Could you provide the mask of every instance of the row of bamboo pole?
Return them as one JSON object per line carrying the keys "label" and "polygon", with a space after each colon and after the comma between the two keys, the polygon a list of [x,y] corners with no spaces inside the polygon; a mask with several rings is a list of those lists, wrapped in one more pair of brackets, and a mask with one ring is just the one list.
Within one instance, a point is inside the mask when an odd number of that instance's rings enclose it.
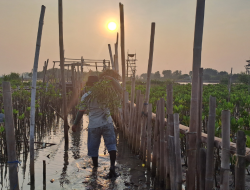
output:
{"label": "row of bamboo pole", "polygon": [[[122,73],[123,93],[123,105],[122,110],[119,110],[118,115],[114,116],[124,135],[128,140],[128,144],[134,153],[139,154],[140,158],[146,163],[148,169],[162,181],[164,181],[166,189],[182,189],[183,178],[180,148],[180,138],[179,117],[178,113],[173,114],[173,88],[171,84],[167,88],[167,125],[165,122],[165,102],[162,97],[157,103],[157,109],[153,126],[152,123],[152,106],[149,102],[150,82],[150,76],[152,67],[155,25],[153,22],[151,26],[150,51],[148,67],[146,93],[145,96],[138,89],[136,93],[136,104],[134,104],[135,84],[135,79],[132,79],[131,88],[131,100],[128,105],[128,92],[125,91],[125,69],[124,36],[124,9],[122,4],[120,4],[121,48]],[[216,99],[210,96],[209,113],[209,119],[207,139],[206,145],[202,145],[202,127],[202,102],[203,80],[202,81],[203,69],[201,68],[201,55],[205,4],[205,0],[197,0],[193,56],[193,70],[190,116],[190,125],[189,130],[185,132],[186,138],[186,152],[188,159],[188,167],[186,177],[186,189],[190,190],[199,189],[204,189],[209,190],[214,188],[214,180],[213,176],[214,164],[214,139],[215,117]],[[229,189],[230,147],[230,111],[224,110],[222,113],[222,129],[221,174],[220,189]],[[237,156],[236,177],[241,183],[237,182],[235,185],[236,189],[245,189],[244,178],[245,173],[244,169],[245,157],[245,137],[243,132],[239,130],[237,142]],[[239,177],[242,177],[240,181]]]}

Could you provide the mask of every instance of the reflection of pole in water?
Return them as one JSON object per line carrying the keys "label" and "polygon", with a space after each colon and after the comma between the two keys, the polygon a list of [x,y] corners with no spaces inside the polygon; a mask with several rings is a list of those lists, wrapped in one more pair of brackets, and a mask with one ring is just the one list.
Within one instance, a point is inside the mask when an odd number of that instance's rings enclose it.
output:
{"label": "reflection of pole in water", "polygon": [[67,167],[69,163],[68,160],[68,144],[69,143],[65,144],[64,151],[64,162],[61,175],[60,182],[60,186],[63,187],[64,182],[65,184],[69,184],[71,182],[66,178],[68,177],[67,174]]}
{"label": "reflection of pole in water", "polygon": [[[72,151],[74,159],[79,159],[80,157],[81,141],[82,131],[84,130],[82,130],[79,132],[72,133],[72,137],[71,135],[72,141],[72,145],[74,146],[74,150],[73,148]],[[79,124],[81,127],[83,123],[81,119],[81,122]]]}

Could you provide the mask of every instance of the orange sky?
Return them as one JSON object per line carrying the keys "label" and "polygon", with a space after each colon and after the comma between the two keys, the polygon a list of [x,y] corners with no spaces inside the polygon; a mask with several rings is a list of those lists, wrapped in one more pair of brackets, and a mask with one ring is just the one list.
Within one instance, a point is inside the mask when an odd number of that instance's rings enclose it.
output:
{"label": "orange sky", "polygon": [[[132,53],[137,52],[138,64],[137,74],[146,73],[149,50],[150,28],[152,22],[156,23],[155,43],[153,65],[153,72],[165,70],[181,70],[187,74],[192,68],[192,54],[195,18],[196,0],[124,0],[120,1],[112,0],[73,0],[75,1],[63,0],[64,20],[64,41],[65,57],[78,58],[82,56],[86,59],[109,59],[108,44],[110,43],[114,53],[114,45],[116,38],[116,32],[119,31],[119,2],[124,3],[125,21],[125,49]],[[31,71],[34,62],[35,48],[41,5],[45,5],[46,7],[39,63],[39,70],[42,70],[43,63],[48,57],[50,61],[59,60],[58,21],[58,1],[42,0],[36,1],[32,0],[16,1],[0,0],[0,75],[12,72],[22,73]],[[212,68],[229,72],[231,67],[233,67],[233,72],[237,73],[244,70],[245,61],[250,58],[250,0],[244,0],[238,1],[234,0],[206,0],[203,42],[202,59],[202,68]],[[113,21],[118,24],[118,28],[113,32],[107,30],[106,25],[109,21]],[[50,62],[49,68],[52,67],[52,62]],[[85,67],[85,71],[89,70]]]}

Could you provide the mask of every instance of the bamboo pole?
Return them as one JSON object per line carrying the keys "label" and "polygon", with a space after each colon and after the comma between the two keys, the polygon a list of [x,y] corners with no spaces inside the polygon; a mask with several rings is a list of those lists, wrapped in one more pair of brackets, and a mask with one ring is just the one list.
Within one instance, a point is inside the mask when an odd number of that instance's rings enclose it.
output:
{"label": "bamboo pole", "polygon": [[63,15],[62,0],[58,0],[58,4],[59,20],[59,37],[60,55],[60,63],[61,75],[62,91],[63,103],[63,107],[64,125],[64,132],[65,144],[68,144],[68,129],[67,112],[67,107],[66,90],[65,82],[64,69],[64,51],[63,34]]}
{"label": "bamboo pole", "polygon": [[237,158],[235,166],[235,190],[245,190],[245,174],[246,164],[245,160],[246,144],[246,137],[244,132],[242,131],[238,131],[237,134],[237,143],[236,141],[237,147],[237,152],[236,156]]}
{"label": "bamboo pole", "polygon": [[146,148],[145,144],[146,134],[146,128],[147,118],[144,116],[147,115],[148,104],[149,100],[150,90],[151,76],[153,60],[154,45],[155,27],[155,22],[151,23],[151,28],[150,45],[149,58],[148,63],[147,78],[147,82],[146,91],[145,100],[143,108],[143,114],[144,112],[142,123],[142,138],[141,147],[142,157],[143,161],[145,161],[146,155]]}
{"label": "bamboo pole", "polygon": [[121,54],[122,70],[122,79],[123,95],[123,116],[126,112],[126,108],[125,104],[126,104],[125,100],[125,96],[124,94],[126,89],[126,85],[125,72],[126,71],[125,64],[126,64],[125,61],[125,47],[124,26],[124,13],[123,4],[119,3],[120,13],[120,25],[121,41]]}
{"label": "bamboo pole", "polygon": [[117,32],[117,37],[115,47],[115,52],[116,62],[115,60],[116,64],[116,68],[118,73],[119,73],[119,69],[118,56],[118,45],[119,39],[118,41],[119,37],[119,35]]}
{"label": "bamboo pole", "polygon": [[149,104],[148,108],[147,127],[147,161],[146,166],[147,164],[147,169],[150,170],[151,154],[151,139],[152,131],[151,133],[152,127],[152,104]]}
{"label": "bamboo pole", "polygon": [[144,99],[144,95],[142,94],[140,95],[138,114],[138,121],[137,126],[136,141],[136,152],[139,153],[140,149],[141,132],[142,120],[142,119],[141,115],[143,106]]}
{"label": "bamboo pole", "polygon": [[199,101],[199,115],[198,124],[196,130],[197,137],[196,140],[196,146],[197,150],[196,154],[197,166],[196,172],[197,180],[196,179],[197,185],[196,184],[197,190],[200,190],[200,180],[201,176],[200,167],[200,154],[201,142],[202,124],[202,105],[203,83],[203,68],[200,68],[199,71],[199,97],[198,95]]}
{"label": "bamboo pole", "polygon": [[43,160],[43,189],[46,190],[46,160]]}
{"label": "bamboo pole", "polygon": [[31,100],[30,119],[30,176],[31,184],[34,185],[35,183],[35,177],[34,158],[34,139],[35,121],[35,107],[36,89],[37,72],[39,56],[40,50],[42,33],[43,25],[45,10],[45,6],[42,5],[41,9],[41,13],[40,15],[38,31],[36,44],[36,48],[34,62],[32,78]]}
{"label": "bamboo pole", "polygon": [[154,126],[154,131],[153,146],[153,152],[152,167],[152,175],[154,176],[156,175],[157,159],[157,155],[158,151],[157,153],[158,147],[157,141],[158,135],[158,123],[157,123],[159,115],[159,100],[157,101],[156,114]]}
{"label": "bamboo pole", "polygon": [[216,98],[211,96],[210,95],[209,105],[209,109],[208,128],[207,130],[208,134],[207,145],[206,170],[206,179],[205,177],[206,190],[212,190],[213,188],[213,169],[214,163],[213,165],[214,159],[214,130],[215,126],[216,108]]}
{"label": "bamboo pole", "polygon": [[13,190],[19,190],[18,173],[18,163],[16,154],[16,150],[15,131],[13,116],[12,99],[12,98],[10,82],[2,82],[3,94],[3,100],[5,115],[5,127],[6,139],[8,158],[9,169],[9,173],[10,189]]}
{"label": "bamboo pole", "polygon": [[108,44],[109,53],[110,55],[110,59],[112,66],[112,70],[115,70],[114,59],[113,61],[113,56],[110,44]]}
{"label": "bamboo pole", "polygon": [[176,165],[175,158],[175,150],[174,137],[170,135],[169,135],[168,139],[169,153],[170,154],[169,157],[170,166],[171,180],[171,190],[176,190],[176,170],[174,169],[176,169],[175,165],[176,167],[175,163]]}
{"label": "bamboo pole", "polygon": [[165,176],[164,178],[165,169],[164,165],[165,157],[164,159],[165,141],[164,132],[165,124],[164,126],[165,112],[164,110],[165,106],[165,102],[163,98],[161,98],[160,101],[160,113],[159,124],[160,140],[160,169],[159,167],[160,171],[160,180],[164,180]]}
{"label": "bamboo pole", "polygon": [[179,115],[180,114],[176,113],[172,116],[174,116],[174,141],[175,151],[176,167],[175,165],[176,171],[176,190],[182,190],[182,170],[181,157],[180,140],[179,122]]}
{"label": "bamboo pole", "polygon": [[132,142],[133,137],[132,139],[133,131],[133,121],[135,110],[134,104],[135,88],[135,79],[136,78],[132,77],[131,86],[131,94],[130,109],[130,118],[129,122],[131,123],[129,123],[130,129],[130,134],[131,132],[129,139],[129,143],[131,147],[133,140]]}
{"label": "bamboo pole", "polygon": [[229,91],[228,98],[228,102],[230,102],[230,95],[231,91],[232,77],[232,69],[234,68],[231,68],[231,73],[228,86],[228,93]]}
{"label": "bamboo pole", "polygon": [[222,124],[222,144],[221,163],[221,174],[220,189],[223,190],[229,190],[229,181],[230,163],[230,111],[228,110],[224,110],[223,109],[221,118]]}
{"label": "bamboo pole", "polygon": [[137,129],[138,117],[139,119],[140,115],[138,115],[139,103],[141,92],[142,91],[138,90],[136,92],[136,101],[135,114],[134,112],[135,118],[133,126],[133,129],[134,133],[133,131],[132,147],[132,151],[135,152],[136,152],[136,143]]}
{"label": "bamboo pole", "polygon": [[205,188],[205,182],[206,166],[206,149],[202,148],[200,150],[200,176],[201,174],[200,179],[200,187],[198,187],[202,190],[206,189]]}
{"label": "bamboo pole", "polygon": [[[198,123],[198,114],[199,116],[198,109],[198,100],[199,78],[199,69],[201,65],[201,54],[202,44],[203,28],[204,18],[205,0],[197,0],[196,14],[195,29],[194,39],[193,56],[193,66],[192,71],[193,75],[192,80],[191,106],[190,107],[190,128],[189,132],[191,133],[195,133]],[[190,135],[189,138],[189,146],[190,150],[188,152],[188,165],[187,186],[187,190],[193,190],[195,189],[196,167],[196,136],[194,135]]]}

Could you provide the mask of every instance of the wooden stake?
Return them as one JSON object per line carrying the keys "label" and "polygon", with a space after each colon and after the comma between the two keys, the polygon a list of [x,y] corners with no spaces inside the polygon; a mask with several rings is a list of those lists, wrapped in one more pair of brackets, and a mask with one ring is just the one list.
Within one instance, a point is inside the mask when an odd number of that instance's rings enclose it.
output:
{"label": "wooden stake", "polygon": [[176,113],[174,115],[174,140],[176,163],[175,170],[176,168],[176,190],[182,190],[182,171],[181,156],[180,139],[179,122],[179,115],[180,114]]}
{"label": "wooden stake", "polygon": [[160,140],[160,169],[159,167],[160,173],[160,180],[164,180],[164,176],[165,170],[164,164],[165,158],[164,159],[165,145],[164,130],[165,124],[164,126],[165,116],[165,112],[164,110],[165,106],[165,102],[163,98],[161,98],[160,101],[160,113],[159,124]]}
{"label": "wooden stake", "polygon": [[13,117],[12,98],[10,82],[2,82],[3,94],[3,98],[5,117],[5,131],[6,135],[7,151],[8,155],[9,173],[10,189],[17,190],[19,190],[18,173],[18,163],[16,153],[16,147],[14,123]]}
{"label": "wooden stake", "polygon": [[130,131],[131,135],[130,136],[129,142],[132,146],[132,142],[133,128],[133,122],[134,112],[135,114],[134,109],[134,104],[135,88],[135,79],[136,78],[132,77],[131,86],[131,94],[130,109],[130,121],[129,125],[130,127]]}
{"label": "wooden stake", "polygon": [[200,162],[200,184],[199,182],[200,186],[199,189],[202,190],[206,189],[205,188],[205,182],[206,166],[206,149],[202,148],[200,150],[200,160],[199,158]]}
{"label": "wooden stake", "polygon": [[118,73],[119,73],[119,69],[118,56],[118,45],[119,39],[118,41],[119,37],[119,35],[117,32],[117,37],[115,47],[115,52],[116,62],[115,60],[116,64],[116,68]]}
{"label": "wooden stake", "polygon": [[30,119],[30,176],[31,184],[34,185],[35,183],[34,155],[34,139],[35,121],[35,107],[36,89],[37,72],[39,56],[40,50],[42,33],[43,25],[45,10],[45,6],[42,5],[41,9],[41,13],[40,15],[38,31],[37,38],[35,55],[34,62],[32,78],[31,100]]}
{"label": "wooden stake", "polygon": [[170,135],[169,134],[168,143],[169,148],[169,152],[170,156],[169,154],[170,170],[170,172],[171,176],[170,174],[171,184],[171,190],[176,190],[176,172],[175,168],[176,170],[175,163],[176,165],[175,158],[175,152],[174,137]]}
{"label": "wooden stake", "polygon": [[140,149],[141,132],[142,122],[142,111],[144,99],[144,95],[142,94],[141,93],[139,102],[138,117],[137,129],[136,138],[136,152],[139,153]]}
{"label": "wooden stake", "polygon": [[146,152],[145,140],[146,138],[146,127],[147,119],[145,116],[146,115],[147,115],[147,111],[148,107],[147,107],[149,100],[150,91],[151,77],[152,68],[153,58],[154,45],[155,27],[155,23],[151,23],[151,28],[150,45],[149,58],[148,62],[147,79],[147,84],[146,91],[145,100],[143,108],[143,112],[145,115],[144,115],[142,123],[142,144],[141,142],[142,157],[143,161],[145,161],[146,155],[145,156]]}
{"label": "wooden stake", "polygon": [[[193,63],[192,74],[193,72],[192,83],[191,103],[190,110],[190,128],[189,132],[191,133],[195,133],[198,123],[198,115],[199,117],[198,108],[198,100],[199,78],[199,69],[201,65],[201,54],[202,44],[203,28],[204,18],[205,0],[197,0],[196,16],[195,29],[194,39],[193,58]],[[187,190],[194,190],[196,185],[195,181],[196,175],[196,135],[189,135],[189,145],[190,151],[188,151],[188,170],[187,181],[188,187],[187,185]]]}
{"label": "wooden stake", "polygon": [[157,161],[158,147],[157,141],[158,135],[158,125],[159,109],[159,99],[157,102],[156,112],[156,116],[154,126],[154,131],[153,146],[153,153],[152,168],[152,175],[155,176],[156,174]]}
{"label": "wooden stake", "polygon": [[197,184],[197,186],[196,184],[197,190],[203,190],[201,189],[200,188],[200,179],[201,175],[200,170],[200,154],[201,142],[202,124],[202,103],[203,85],[203,68],[200,68],[199,71],[199,112],[199,117],[198,124],[196,130],[197,137],[196,138],[196,148],[197,148],[196,152],[197,168],[196,172],[197,180],[196,179]]}
{"label": "wooden stake", "polygon": [[149,104],[148,108],[147,129],[147,169],[150,170],[151,154],[151,139],[152,131],[151,133],[152,127],[152,104]]}
{"label": "wooden stake", "polygon": [[215,126],[216,108],[216,98],[211,96],[210,95],[209,106],[209,114],[208,123],[208,127],[207,132],[208,130],[207,143],[206,168],[206,177],[205,181],[206,185],[206,190],[212,190],[213,188],[213,177],[214,163],[213,165],[214,159],[214,130]]}
{"label": "wooden stake", "polygon": [[[166,182],[166,189],[169,190],[170,188],[170,172],[169,157],[168,140],[169,133],[168,124],[167,125],[167,129],[165,131],[165,139],[166,143],[165,152],[165,164],[166,172],[165,176]],[[167,87],[167,101],[166,105],[167,109],[167,119],[169,114],[173,114],[173,86],[172,84],[168,84]],[[168,120],[167,121],[168,123]]]}
{"label": "wooden stake", "polygon": [[115,70],[115,67],[113,57],[111,47],[109,43],[108,46],[110,56],[110,60],[112,65],[112,69]]}
{"label": "wooden stake", "polygon": [[60,61],[61,77],[62,91],[63,103],[63,107],[64,125],[64,132],[65,144],[68,144],[68,130],[67,113],[67,108],[66,91],[65,81],[64,70],[64,52],[63,35],[63,15],[62,0],[58,0],[59,16],[59,37],[60,55]]}
{"label": "wooden stake", "polygon": [[46,162],[47,161],[43,160],[43,189],[46,190]]}
{"label": "wooden stake", "polygon": [[222,124],[222,145],[221,164],[221,174],[220,189],[223,190],[229,190],[229,181],[230,163],[230,111],[228,110],[224,110],[223,109],[221,118]]}
{"label": "wooden stake", "polygon": [[246,146],[246,137],[244,132],[242,131],[238,131],[237,134],[237,143],[236,141],[237,148],[237,152],[236,157],[237,155],[237,160],[235,166],[235,190],[245,190],[245,174],[246,164],[245,160]]}
{"label": "wooden stake", "polygon": [[138,118],[141,116],[137,114],[139,114],[139,103],[141,92],[142,91],[138,90],[136,92],[136,100],[135,115],[134,113],[135,117],[135,120],[133,128],[134,133],[133,131],[133,138],[132,142],[133,140],[132,147],[132,151],[135,152],[136,152],[136,144],[137,130]]}
{"label": "wooden stake", "polygon": [[125,106],[126,108],[125,103],[126,103],[125,100],[125,96],[124,94],[126,89],[126,85],[125,72],[126,71],[125,64],[126,64],[125,61],[125,47],[124,26],[124,13],[123,4],[119,3],[120,13],[120,25],[121,41],[121,54],[122,70],[122,79],[123,95],[123,116],[125,112],[126,114]]}

